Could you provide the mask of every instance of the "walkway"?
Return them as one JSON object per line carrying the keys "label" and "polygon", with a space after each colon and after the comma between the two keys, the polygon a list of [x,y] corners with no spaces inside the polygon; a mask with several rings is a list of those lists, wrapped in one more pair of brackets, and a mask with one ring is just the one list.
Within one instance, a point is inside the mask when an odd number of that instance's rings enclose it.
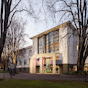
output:
{"label": "walkway", "polygon": [[[62,75],[54,74],[36,74],[22,73],[17,74],[14,76],[10,77],[9,73],[5,73],[4,75],[4,73],[0,73],[0,78],[5,78],[3,77],[8,78],[20,79],[24,79],[35,80],[67,80],[80,81],[85,81],[85,76],[83,75],[64,75],[60,74]],[[88,82],[88,76],[87,74],[86,79]]]}

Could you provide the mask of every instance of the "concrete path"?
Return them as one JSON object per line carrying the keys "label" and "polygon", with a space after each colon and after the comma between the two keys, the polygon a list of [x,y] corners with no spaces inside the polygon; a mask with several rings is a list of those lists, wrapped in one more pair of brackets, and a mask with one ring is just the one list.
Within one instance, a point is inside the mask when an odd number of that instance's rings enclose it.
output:
{"label": "concrete path", "polygon": [[17,74],[14,76],[10,76],[10,74],[9,73],[5,73],[4,75],[4,73],[0,73],[0,78],[5,78],[3,77],[10,79],[8,78],[19,79],[23,79],[36,80],[67,80],[80,81],[85,81],[85,79],[86,77],[87,82],[88,80],[88,75],[85,77],[85,75],[64,75],[60,74],[62,75],[56,74],[36,74],[22,73]]}

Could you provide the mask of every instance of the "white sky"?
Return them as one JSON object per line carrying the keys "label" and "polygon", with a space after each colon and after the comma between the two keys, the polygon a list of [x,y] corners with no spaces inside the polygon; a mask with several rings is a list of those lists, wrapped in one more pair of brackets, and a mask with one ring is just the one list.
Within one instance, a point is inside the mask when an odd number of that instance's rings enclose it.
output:
{"label": "white sky", "polygon": [[[42,2],[41,1],[43,0],[28,0],[28,1],[33,2],[31,4],[33,7],[33,9],[36,15],[38,12],[39,11],[40,11],[37,17],[38,17],[38,19],[36,23],[34,18],[31,18],[33,17],[28,14],[24,12],[20,13],[20,17],[21,15],[23,19],[26,20],[27,20],[27,24],[25,26],[25,31],[29,36],[29,38],[34,36],[49,29],[54,27],[64,22],[64,20],[60,21],[59,20],[61,15],[59,14],[61,13],[57,14],[56,13],[56,18],[53,18],[53,15],[51,15],[52,13],[51,14],[47,11],[46,7],[47,8],[45,5],[43,9],[42,6]],[[26,8],[30,9],[29,4],[28,4],[27,0],[23,0],[24,1],[20,4],[22,5],[23,3],[23,6],[26,6]],[[26,37],[27,42],[26,46],[32,45],[32,40],[27,38]],[[60,5],[56,7],[60,8],[58,7],[60,6],[61,8],[61,5]],[[44,11],[45,9],[45,13]]]}
{"label": "white sky", "polygon": [[[64,20],[61,21],[63,22],[59,21],[61,15],[59,14],[61,13],[57,14],[56,13],[56,18],[53,18],[53,15],[50,15],[53,13],[49,13],[47,10],[47,6],[46,8],[45,3],[43,7],[45,8],[42,8],[42,0],[22,0],[22,1],[17,8],[17,9],[21,9],[26,7],[30,12],[31,7],[30,9],[28,1],[30,1],[32,6],[33,6],[33,9],[35,14],[38,18],[38,19],[35,23],[35,19],[33,18],[32,17],[32,16],[25,12],[22,12],[15,15],[20,18],[20,17],[24,19],[23,20],[27,22],[25,26],[25,33],[27,33],[29,37],[28,39],[28,37],[25,38],[27,42],[24,47],[31,45],[32,45],[32,40],[30,39],[29,38],[47,30],[56,26],[64,22]],[[18,0],[17,0],[13,3],[12,7],[14,7],[14,4],[17,3]],[[60,3],[58,7],[57,5],[57,8],[61,7]],[[52,0],[51,0],[52,2],[54,1]],[[38,13],[39,11],[39,15]]]}
{"label": "white sky", "polygon": [[[38,17],[40,18],[37,20],[37,21],[36,23],[34,18],[30,17],[30,15],[25,12],[20,13],[20,15],[26,22],[27,20],[27,22],[25,26],[25,34],[26,32],[29,36],[29,38],[36,35],[49,29],[59,24],[60,23],[54,22],[53,21],[51,18],[47,19],[47,23],[44,22],[46,21],[41,21],[39,20],[44,20],[45,18],[45,13],[44,15],[43,11],[41,7],[41,11]],[[38,11],[41,6],[41,2],[38,2],[42,0],[38,0],[36,1],[34,0],[33,4],[35,5],[36,4],[35,8],[33,9],[37,10],[34,12],[38,12],[37,9]],[[27,38],[26,37],[27,42],[26,46],[32,45],[32,40]],[[24,6],[28,4],[25,0],[21,5],[24,3]],[[29,8],[28,6],[27,8]]]}

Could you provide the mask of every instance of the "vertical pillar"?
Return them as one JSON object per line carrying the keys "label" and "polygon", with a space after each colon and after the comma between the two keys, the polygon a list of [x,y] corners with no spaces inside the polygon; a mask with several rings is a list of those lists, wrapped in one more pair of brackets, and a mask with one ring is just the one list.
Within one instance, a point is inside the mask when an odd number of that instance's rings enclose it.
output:
{"label": "vertical pillar", "polygon": [[42,73],[44,73],[44,57],[42,57]]}
{"label": "vertical pillar", "polygon": [[29,69],[30,67],[30,73],[33,73],[33,63],[32,65],[33,61],[33,58],[31,56],[30,62],[29,66],[30,65]]}
{"label": "vertical pillar", "polygon": [[30,68],[29,73],[32,73],[31,68],[32,70],[31,66],[31,62],[30,64],[31,60],[30,58],[29,65],[29,70]]}
{"label": "vertical pillar", "polygon": [[40,72],[42,75],[43,71],[43,67],[42,69],[43,66],[42,61],[42,57],[40,57]]}
{"label": "vertical pillar", "polygon": [[34,58],[32,59],[31,68],[31,73],[36,73],[36,59]]}
{"label": "vertical pillar", "polygon": [[54,54],[53,59],[53,74],[57,73],[56,72],[56,58]]}

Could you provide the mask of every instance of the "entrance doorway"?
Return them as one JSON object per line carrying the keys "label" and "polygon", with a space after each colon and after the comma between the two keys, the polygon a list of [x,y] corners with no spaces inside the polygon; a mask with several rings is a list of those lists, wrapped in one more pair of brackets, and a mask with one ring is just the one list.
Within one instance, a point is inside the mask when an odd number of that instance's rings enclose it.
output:
{"label": "entrance doorway", "polygon": [[53,71],[53,61],[52,57],[43,57],[43,63],[44,61],[43,66],[43,73],[52,73]]}
{"label": "entrance doorway", "polygon": [[40,73],[40,66],[36,66],[36,73]]}

